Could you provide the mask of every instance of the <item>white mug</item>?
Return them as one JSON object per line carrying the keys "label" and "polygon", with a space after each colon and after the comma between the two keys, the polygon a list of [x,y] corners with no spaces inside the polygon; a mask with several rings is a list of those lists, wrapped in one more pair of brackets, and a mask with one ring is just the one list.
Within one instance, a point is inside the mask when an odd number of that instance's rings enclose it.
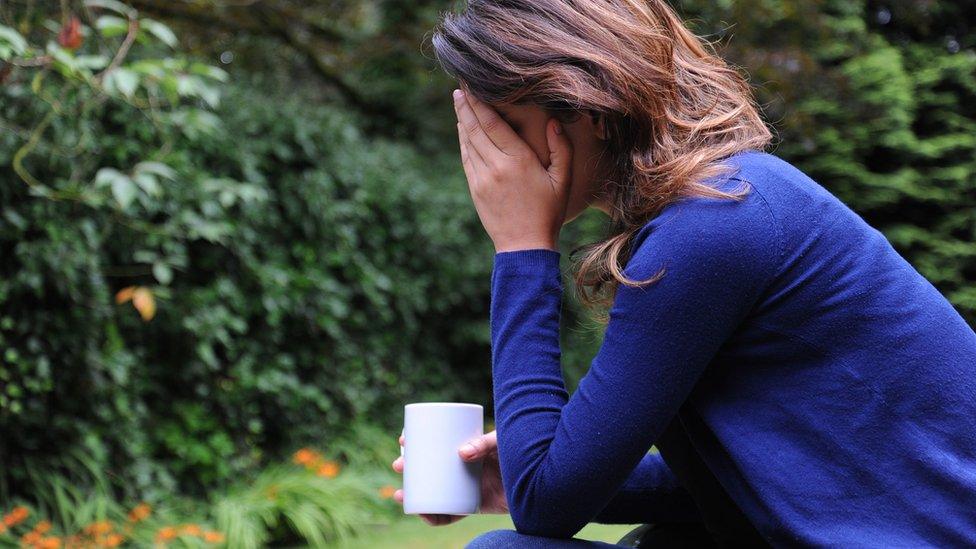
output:
{"label": "white mug", "polygon": [[477,404],[450,402],[422,402],[404,405],[404,436],[403,509],[405,514],[441,514],[464,515],[477,513],[481,502],[481,483],[482,461],[466,462],[458,455],[461,445],[484,434],[483,406]]}

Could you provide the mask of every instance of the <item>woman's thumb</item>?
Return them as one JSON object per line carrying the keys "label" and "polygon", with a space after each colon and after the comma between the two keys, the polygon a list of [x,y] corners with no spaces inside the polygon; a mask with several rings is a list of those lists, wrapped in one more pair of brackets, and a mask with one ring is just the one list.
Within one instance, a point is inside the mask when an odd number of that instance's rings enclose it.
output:
{"label": "woman's thumb", "polygon": [[476,438],[462,445],[459,452],[463,459],[468,460],[479,459],[492,452],[497,446],[496,431],[491,432]]}
{"label": "woman's thumb", "polygon": [[548,123],[547,134],[547,139],[550,156],[550,163],[547,170],[551,178],[558,183],[567,184],[570,178],[571,163],[572,157],[572,145],[559,121],[554,118]]}

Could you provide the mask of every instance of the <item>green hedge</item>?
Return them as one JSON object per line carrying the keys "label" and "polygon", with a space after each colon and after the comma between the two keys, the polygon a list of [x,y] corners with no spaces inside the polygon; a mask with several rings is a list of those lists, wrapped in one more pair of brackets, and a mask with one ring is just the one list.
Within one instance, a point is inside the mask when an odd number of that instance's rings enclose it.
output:
{"label": "green hedge", "polygon": [[[489,376],[486,290],[492,257],[453,157],[424,157],[405,145],[362,136],[352,115],[298,98],[273,102],[246,83],[224,86],[221,107],[214,113],[198,104],[172,110],[160,127],[125,102],[93,100],[93,92],[80,86],[69,100],[78,110],[55,119],[23,164],[31,175],[66,198],[41,198],[12,171],[0,174],[0,342],[2,346],[0,424],[7,480],[16,483],[24,462],[40,463],[76,449],[96,456],[140,493],[181,488],[196,491],[298,445],[339,435],[352,417],[369,417],[393,431],[404,402],[422,398],[472,398],[464,387],[485,387]],[[16,81],[0,91],[2,120],[26,128],[50,111],[50,105],[28,91],[28,81]],[[129,302],[116,304],[113,295],[131,286],[150,288],[156,301],[156,316],[145,322]],[[159,192],[115,191],[113,178],[136,178],[154,176]],[[24,144],[23,133],[4,133],[0,140],[0,162],[7,163]]]}

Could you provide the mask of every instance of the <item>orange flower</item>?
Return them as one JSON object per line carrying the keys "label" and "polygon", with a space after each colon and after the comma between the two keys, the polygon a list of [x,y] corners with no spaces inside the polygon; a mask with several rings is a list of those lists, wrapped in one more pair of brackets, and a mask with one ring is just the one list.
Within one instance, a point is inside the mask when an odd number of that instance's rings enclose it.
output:
{"label": "orange flower", "polygon": [[332,461],[326,461],[319,466],[316,473],[317,475],[322,476],[329,478],[333,478],[337,476],[339,472],[339,466],[336,462]]}
{"label": "orange flower", "polygon": [[104,547],[112,548],[117,547],[124,541],[124,537],[120,534],[111,534],[102,541]]}
{"label": "orange flower", "polygon": [[135,308],[143,319],[147,322],[153,318],[156,312],[156,304],[154,296],[150,288],[141,286],[130,286],[122,289],[116,293],[115,298],[117,304],[122,304],[131,300]]}
{"label": "orange flower", "polygon": [[178,534],[176,528],[172,527],[164,527],[159,529],[156,536],[156,541],[168,541],[176,538]]}
{"label": "orange flower", "polygon": [[394,493],[396,489],[394,487],[389,485],[385,485],[379,489],[379,493],[380,497],[385,499],[392,498]]}
{"label": "orange flower", "polygon": [[204,541],[208,543],[222,543],[225,539],[224,535],[217,531],[206,531],[203,536]]}
{"label": "orange flower", "polygon": [[38,549],[59,549],[61,546],[61,539],[57,537],[46,537],[40,539],[37,544]]}
{"label": "orange flower", "polygon": [[151,290],[146,287],[138,287],[133,291],[132,300],[133,305],[144,321],[149,321],[156,315],[156,304],[154,296]]}
{"label": "orange flower", "polygon": [[129,521],[134,522],[139,522],[149,517],[151,513],[151,506],[144,502],[137,505],[129,512],[128,517]]}
{"label": "orange flower", "polygon": [[129,286],[119,290],[115,295],[115,299],[117,304],[121,304],[126,302],[132,299],[136,286]]}
{"label": "orange flower", "polygon": [[52,526],[50,522],[45,520],[42,520],[35,525],[34,530],[35,531],[41,534],[48,532]]}
{"label": "orange flower", "polygon": [[33,545],[39,542],[41,538],[41,534],[35,531],[31,531],[21,537],[21,541],[23,545]]}
{"label": "orange flower", "polygon": [[11,527],[23,521],[29,516],[30,512],[26,507],[18,506],[13,509],[10,513],[4,516],[3,523],[6,527]]}
{"label": "orange flower", "polygon": [[109,533],[113,531],[114,527],[111,521],[96,521],[86,526],[83,530],[84,532],[95,536]]}
{"label": "orange flower", "polygon": [[186,524],[182,526],[182,533],[193,536],[200,536],[202,533],[202,529],[198,525],[194,524]]}
{"label": "orange flower", "polygon": [[297,464],[302,465],[307,465],[312,463],[318,460],[318,454],[314,451],[308,448],[304,448],[295,452],[293,457],[293,461]]}

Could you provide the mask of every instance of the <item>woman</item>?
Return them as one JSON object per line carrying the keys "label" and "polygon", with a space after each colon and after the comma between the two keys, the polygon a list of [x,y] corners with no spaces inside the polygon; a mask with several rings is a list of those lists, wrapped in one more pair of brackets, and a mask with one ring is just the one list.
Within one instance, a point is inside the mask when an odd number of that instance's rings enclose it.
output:
{"label": "woman", "polygon": [[[516,531],[494,530],[475,539],[468,547],[548,547],[607,546],[569,539],[589,522],[700,524],[717,545],[966,546],[976,545],[976,334],[936,289],[903,259],[880,233],[797,168],[763,150],[771,140],[744,81],[703,45],[662,0],[472,0],[463,13],[446,15],[432,39],[440,64],[462,84],[454,94],[463,167],[478,214],[495,247],[490,309],[496,432],[482,438],[469,458],[486,460],[484,512],[511,512]],[[610,237],[585,249],[574,279],[585,300],[610,304],[604,343],[571,398],[562,381],[558,340],[561,286],[557,238],[560,227],[591,206],[610,217]],[[430,523],[447,523],[459,517],[427,517]]]}

